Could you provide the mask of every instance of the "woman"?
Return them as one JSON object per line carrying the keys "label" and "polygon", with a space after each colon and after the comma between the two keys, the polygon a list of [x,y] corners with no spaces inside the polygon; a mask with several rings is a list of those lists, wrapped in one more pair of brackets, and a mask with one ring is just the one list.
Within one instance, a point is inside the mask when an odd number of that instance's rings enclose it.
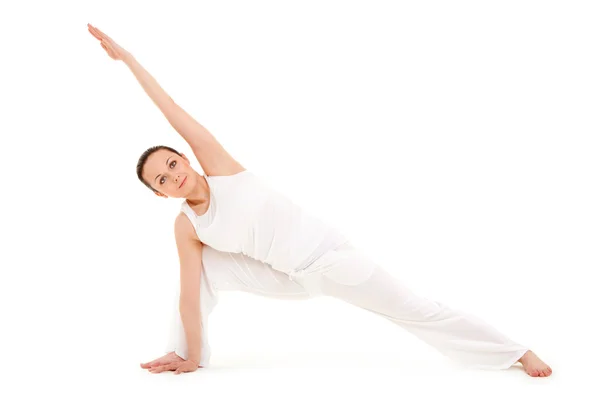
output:
{"label": "woman", "polygon": [[[158,196],[183,198],[181,212],[175,219],[175,234],[180,263],[180,289],[179,298],[180,334],[175,333],[174,352],[141,366],[156,372],[173,370],[177,373],[195,371],[198,367],[207,365],[209,356],[206,339],[206,319],[211,307],[207,277],[210,271],[235,270],[242,260],[247,269],[269,271],[279,277],[286,276],[298,285],[288,284],[275,288],[286,293],[302,288],[301,294],[312,296],[323,295],[332,296],[381,315],[400,325],[453,360],[476,368],[505,369],[519,361],[530,376],[549,376],[552,370],[529,349],[511,340],[476,318],[451,309],[441,303],[428,300],[414,294],[358,250],[338,231],[310,215],[245,168],[231,156],[207,130],[177,105],[132,55],[99,30],[88,24],[88,28],[111,58],[122,61],[129,67],[147,94],[159,108],[173,127],[191,147],[205,174],[201,175],[192,168],[186,156],[166,146],[157,146],[149,149],[140,157],[137,170],[139,179]],[[251,279],[243,287],[257,289],[263,287],[260,279]]]}

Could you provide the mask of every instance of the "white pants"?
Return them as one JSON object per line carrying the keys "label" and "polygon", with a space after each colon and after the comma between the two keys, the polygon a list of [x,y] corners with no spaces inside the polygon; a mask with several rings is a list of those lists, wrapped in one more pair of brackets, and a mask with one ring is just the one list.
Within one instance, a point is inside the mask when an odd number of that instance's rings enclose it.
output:
{"label": "white pants", "polygon": [[[291,277],[282,272],[276,271],[266,264],[240,254],[224,253],[205,246],[203,253],[203,272],[201,276],[201,295],[202,343],[200,366],[209,366],[210,350],[207,333],[208,316],[218,302],[218,290],[240,290],[263,296],[280,299],[306,299],[321,295],[334,297],[384,317],[403,328],[454,361],[469,367],[485,369],[505,369],[515,363],[528,350],[524,346],[511,340],[481,320],[471,315],[454,310],[441,303],[418,296],[349,243],[328,252],[314,263],[306,275]],[[187,347],[182,322],[176,305],[166,352],[174,351],[183,358],[187,359]],[[176,299],[178,305],[178,293]]]}

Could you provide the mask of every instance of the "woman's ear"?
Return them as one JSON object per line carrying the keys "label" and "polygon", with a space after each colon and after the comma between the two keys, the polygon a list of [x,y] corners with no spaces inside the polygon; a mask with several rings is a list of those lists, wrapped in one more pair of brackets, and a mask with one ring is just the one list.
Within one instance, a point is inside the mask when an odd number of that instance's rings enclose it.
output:
{"label": "woman's ear", "polygon": [[190,164],[189,159],[184,155],[186,154],[181,153],[181,157],[189,164]]}
{"label": "woman's ear", "polygon": [[162,197],[168,198],[169,197],[159,192],[156,191],[154,192],[157,196]]}

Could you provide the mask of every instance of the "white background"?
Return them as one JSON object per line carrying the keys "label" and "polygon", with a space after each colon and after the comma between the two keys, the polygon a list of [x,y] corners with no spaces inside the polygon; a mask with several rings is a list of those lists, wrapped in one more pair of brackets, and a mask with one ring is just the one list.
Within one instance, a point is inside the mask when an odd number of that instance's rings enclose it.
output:
{"label": "white background", "polygon": [[[1,56],[0,70],[2,156],[1,259],[2,346],[0,388],[15,399],[54,394],[67,398],[248,398],[434,398],[455,395],[465,398],[558,398],[585,392],[588,399],[596,392],[597,321],[600,223],[599,203],[600,12],[594,1],[226,1],[104,1],[3,2],[0,11]],[[158,198],[139,182],[134,170],[139,156],[148,147],[162,143],[186,153],[199,173],[203,173],[185,141],[172,129],[123,63],[111,60],[86,29],[90,21],[131,52],[181,106],[212,132],[235,158],[303,206],[345,232],[358,246],[420,293],[477,315],[514,339],[529,346],[555,369],[552,378],[531,379],[519,367],[497,372],[462,370],[392,323],[327,297],[291,304],[240,293],[224,293],[209,323],[214,367],[184,375],[150,374],[138,365],[163,354],[179,268],[172,226],[182,200]]]}

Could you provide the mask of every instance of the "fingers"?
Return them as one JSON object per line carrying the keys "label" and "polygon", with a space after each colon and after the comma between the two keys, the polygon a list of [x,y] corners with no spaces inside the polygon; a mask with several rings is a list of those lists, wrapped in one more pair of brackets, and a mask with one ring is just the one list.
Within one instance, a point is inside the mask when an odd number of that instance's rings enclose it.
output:
{"label": "fingers", "polygon": [[174,362],[168,364],[150,368],[149,371],[153,373],[160,373],[166,371],[172,371],[177,370],[177,368],[182,364],[179,362]]}
{"label": "fingers", "polygon": [[113,60],[117,60],[118,58],[117,54],[114,49],[110,46],[110,44],[103,41],[102,40],[101,45],[102,47]]}
{"label": "fingers", "polygon": [[99,33],[97,29],[90,24],[88,24],[88,29],[93,35],[99,39],[101,39],[102,38]]}
{"label": "fingers", "polygon": [[107,43],[101,42],[101,45],[102,47],[107,53],[111,58],[114,58],[111,52],[106,44]]}
{"label": "fingers", "polygon": [[93,36],[99,40],[102,40],[102,36],[100,34],[97,30],[97,29],[92,26],[88,24],[88,30]]}
{"label": "fingers", "polygon": [[95,31],[100,37],[100,38],[104,39],[108,41],[112,40],[111,39],[108,35],[104,34],[102,31],[97,28],[92,26],[92,27]]}
{"label": "fingers", "polygon": [[141,364],[140,365],[142,368],[146,369],[158,366],[161,364],[159,360],[157,359],[158,360],[153,360],[153,361]]}
{"label": "fingers", "polygon": [[96,37],[98,40],[102,40],[103,39],[107,41],[109,41],[112,39],[109,37],[97,28],[88,23],[88,29],[92,35]]}
{"label": "fingers", "polygon": [[168,364],[149,368],[149,372],[154,373],[160,373],[166,371],[176,371],[173,373],[178,374],[186,372],[191,372],[195,371],[198,367],[191,366],[183,362],[173,362]]}
{"label": "fingers", "polygon": [[88,30],[96,39],[101,40],[101,38],[92,28],[88,26]]}

